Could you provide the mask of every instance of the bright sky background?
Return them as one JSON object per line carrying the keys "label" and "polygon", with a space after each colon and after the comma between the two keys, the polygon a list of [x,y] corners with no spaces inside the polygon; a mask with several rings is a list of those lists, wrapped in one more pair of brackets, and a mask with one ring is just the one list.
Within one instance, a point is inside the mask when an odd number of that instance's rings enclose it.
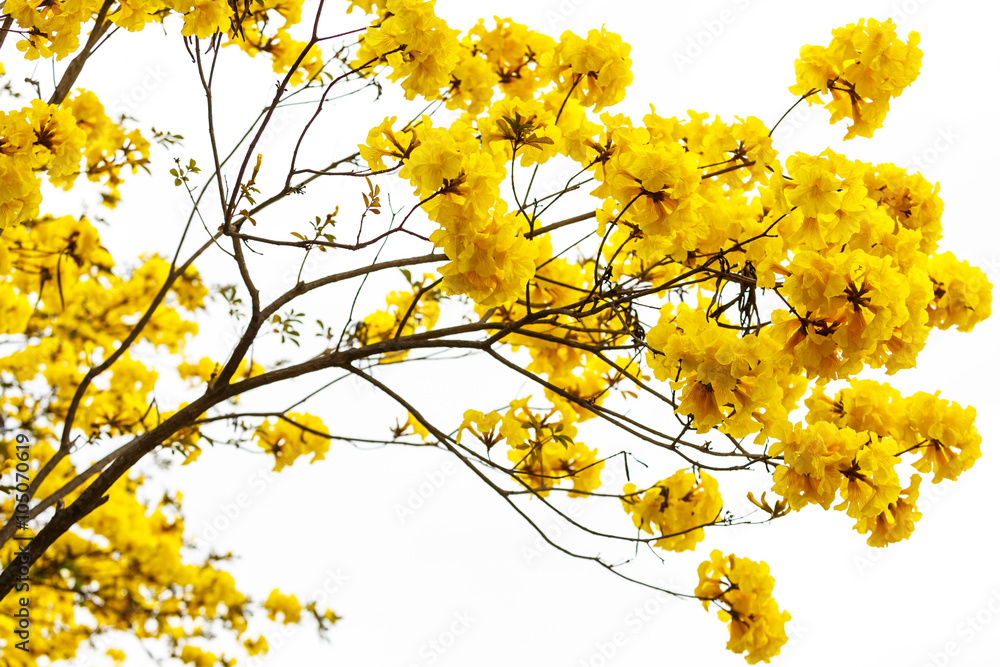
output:
{"label": "bright sky background", "polygon": [[[672,601],[542,545],[529,526],[459,463],[440,451],[399,448],[364,450],[335,442],[323,463],[301,463],[273,477],[267,457],[224,449],[207,451],[197,463],[173,474],[169,481],[184,492],[189,530],[216,550],[240,555],[231,568],[243,588],[261,599],[275,586],[306,601],[325,589],[325,603],[345,618],[323,643],[308,626],[274,637],[266,665],[497,666],[514,664],[599,667],[603,665],[746,664],[725,649],[726,626],[693,602]],[[893,103],[884,127],[873,138],[843,142],[844,125],[829,126],[826,111],[802,106],[775,132],[780,152],[818,152],[828,146],[857,159],[906,165],[939,182],[945,203],[943,247],[1000,277],[1000,235],[991,178],[998,93],[993,83],[1000,59],[995,47],[1000,4],[925,0],[815,2],[732,0],[694,3],[579,0],[510,0],[499,5],[439,0],[438,14],[463,31],[491,7],[557,37],[565,29],[583,34],[603,23],[631,44],[634,80],[625,104],[613,109],[639,119],[653,103],[660,115],[684,115],[689,108],[730,117],[754,115],[771,125],[795,99],[788,91],[799,46],[828,43],[831,29],[867,17],[894,17],[904,32],[919,30],[925,63],[918,81]],[[631,574],[688,593],[696,583],[696,566],[713,548],[768,562],[776,579],[775,598],[794,617],[778,665],[987,665],[1000,656],[1000,577],[995,566],[998,542],[992,481],[1000,478],[997,454],[997,320],[966,334],[934,331],[916,370],[897,373],[892,382],[905,394],[926,390],[978,408],[984,456],[958,483],[924,484],[919,505],[924,515],[911,539],[883,550],[869,549],[846,516],[812,507],[768,526],[710,530],[697,552],[640,558]],[[90,63],[78,83],[97,92],[109,110],[188,138],[176,156],[209,164],[203,127],[204,98],[179,38],[164,39],[151,27],[141,37],[118,35]],[[465,408],[492,409],[513,399],[522,382],[479,359],[465,359],[439,366],[422,362],[379,374],[450,431]],[[170,158],[162,150],[154,154],[154,177],[134,178],[123,187],[123,206],[107,215],[106,244],[124,257],[143,251],[170,252],[182,223],[183,197],[169,182]],[[336,433],[383,438],[403,411],[366,385],[348,380],[308,405]],[[274,88],[268,65],[226,50],[218,73],[222,144],[240,134]],[[315,163],[351,152],[370,127],[401,109],[392,86],[374,106],[369,92],[334,105],[306,146]],[[254,232],[281,237],[296,224],[341,204],[337,188],[322,184],[262,219]],[[280,168],[305,116],[296,108],[281,116],[264,150]],[[289,285],[294,255],[272,254],[257,264],[264,291]],[[221,316],[202,325],[207,338],[191,354],[225,354],[235,333]],[[619,510],[576,501],[576,518],[628,532],[628,518]],[[725,487],[727,502],[741,514],[745,492],[769,489],[767,474],[745,474]],[[277,408],[309,393],[319,383],[306,381],[245,402]],[[351,293],[329,291],[311,303],[308,320],[340,313]],[[565,526],[536,511],[541,526],[575,548],[612,552],[569,533]],[[377,307],[384,292],[402,287],[396,276],[368,282],[359,315]],[[582,430],[585,442],[607,453],[632,446],[619,433]],[[218,252],[200,266],[216,282],[239,282],[232,265]],[[335,2],[329,6],[330,26],[349,29],[363,25],[359,13],[344,17]],[[682,464],[632,448],[665,478]],[[311,269],[313,278],[349,265],[334,255]],[[603,475],[606,488],[621,488],[624,472],[610,468]],[[671,417],[638,404],[634,413],[655,421]],[[217,208],[205,208],[209,228],[218,227]],[[568,215],[586,211],[593,200],[582,197]],[[9,43],[4,52],[9,74],[15,57]],[[128,664],[148,664],[135,649]],[[47,71],[33,73],[51,90]],[[341,210],[357,206],[353,190]]]}

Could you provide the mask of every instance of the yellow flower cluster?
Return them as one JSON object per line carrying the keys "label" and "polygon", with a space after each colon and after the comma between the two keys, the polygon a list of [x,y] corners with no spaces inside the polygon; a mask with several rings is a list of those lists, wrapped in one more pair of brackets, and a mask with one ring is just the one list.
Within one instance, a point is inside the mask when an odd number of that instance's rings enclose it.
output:
{"label": "yellow flower cluster", "polygon": [[487,308],[510,302],[517,298],[535,271],[535,260],[538,255],[538,243],[523,237],[528,225],[523,217],[515,213],[508,213],[506,203],[498,199],[487,218],[478,222],[476,226],[464,226],[465,220],[453,220],[454,225],[435,231],[431,236],[431,241],[443,248],[452,261],[439,270],[444,279],[443,285],[446,292],[453,294],[466,294],[478,304]]}
{"label": "yellow flower cluster", "polygon": [[889,373],[914,366],[931,327],[958,324],[965,332],[990,314],[991,288],[981,270],[958,262],[951,254],[934,255],[941,232],[941,201],[936,189],[917,174],[909,174],[892,166],[860,163],[828,150],[815,157],[797,153],[785,163],[791,179],[775,174],[762,196],[776,232],[774,239],[758,239],[748,245],[748,258],[754,262],[757,286],[777,290],[788,309],[773,311],[768,334],[782,347],[775,364],[824,379],[851,377],[865,366],[886,368]]}
{"label": "yellow flower cluster", "polygon": [[729,622],[730,639],[726,647],[737,654],[746,652],[747,663],[754,664],[762,661],[769,664],[771,658],[776,657],[788,639],[784,626],[792,617],[787,611],[781,611],[773,597],[774,580],[766,563],[753,561],[731,555],[724,557],[721,551],[714,549],[708,561],[704,561],[698,568],[699,582],[695,590],[695,596],[701,599],[706,611],[713,602],[721,606],[717,616],[724,622]]}
{"label": "yellow flower cluster", "polygon": [[626,87],[632,83],[630,45],[623,43],[619,35],[602,30],[591,30],[585,39],[567,30],[562,34],[552,56],[552,79],[556,81],[558,92],[565,93],[575,88],[579,89],[577,96],[583,106],[592,107],[596,111],[619,102],[624,98]]}
{"label": "yellow flower cluster", "polygon": [[[179,516],[181,495],[164,495],[160,503],[143,503],[143,479],[123,477],[110,489],[108,501],[80,522],[81,532],[63,535],[35,564],[32,575],[45,583],[32,587],[32,602],[45,612],[32,614],[32,637],[27,654],[7,647],[7,664],[18,667],[33,665],[40,660],[73,660],[79,648],[95,633],[115,630],[141,639],[168,638],[181,661],[217,665],[216,659],[203,657],[204,652],[186,641],[206,633],[217,623],[239,636],[246,632],[250,601],[237,589],[232,575],[217,568],[212,561],[192,562],[183,554],[185,527]],[[5,641],[14,636],[16,597],[10,596],[0,604],[0,636]],[[42,465],[54,454],[51,431],[36,431],[30,458]],[[66,460],[59,464],[40,489],[42,496],[53,492],[76,476]],[[2,562],[10,562],[18,545],[12,541],[0,549]],[[120,663],[126,658],[123,651],[113,648],[107,654]],[[13,510],[13,501],[7,500],[2,509],[9,516]],[[71,493],[65,500],[72,503],[81,490]]]}
{"label": "yellow flower cluster", "polygon": [[874,367],[894,337],[899,338],[902,327],[913,317],[927,319],[923,308],[912,314],[907,308],[911,282],[890,257],[877,257],[860,250],[827,256],[811,251],[800,251],[788,266],[789,275],[780,290],[799,317],[784,319],[774,327],[775,338],[786,341],[782,356],[792,368],[798,363],[811,375],[826,377],[842,377],[857,373],[866,362]]}
{"label": "yellow flower cluster", "polygon": [[625,511],[630,514],[636,528],[654,536],[663,535],[653,544],[665,550],[680,552],[695,549],[696,545],[704,539],[704,526],[712,524],[718,520],[723,504],[716,479],[702,471],[698,477],[688,470],[680,470],[667,479],[661,480],[651,487],[639,492],[635,484],[629,483],[624,486],[622,500]]}
{"label": "yellow flower cluster", "polygon": [[220,657],[213,653],[191,644],[187,644],[182,648],[179,658],[183,663],[192,665],[195,667],[217,667],[220,663]]}
{"label": "yellow flower cluster", "polygon": [[872,137],[874,130],[881,127],[889,108],[889,101],[898,95],[917,78],[921,65],[922,53],[918,47],[919,35],[911,31],[905,43],[896,36],[896,27],[891,19],[881,23],[873,18],[833,30],[833,38],[827,47],[811,45],[802,47],[799,58],[795,64],[796,83],[789,88],[795,95],[806,95],[814,91],[829,93],[832,98],[824,105],[831,112],[831,124],[848,117],[851,121],[845,139],[857,136]]}
{"label": "yellow flower cluster", "polygon": [[[421,329],[428,331],[434,328],[440,314],[438,295],[434,290],[424,290],[426,284],[433,282],[433,276],[425,274],[421,282],[412,284],[412,292],[391,292],[386,297],[387,308],[370,314],[363,319],[356,332],[356,336],[361,344],[371,344],[392,339],[400,335],[410,335]],[[406,358],[408,350],[386,352],[380,359],[380,363],[390,363],[400,361]]]}
{"label": "yellow flower cluster", "polygon": [[351,65],[354,69],[386,64],[391,71],[387,78],[391,81],[399,81],[407,99],[413,99],[418,95],[425,97],[437,97],[441,90],[449,85],[452,72],[460,60],[459,31],[450,29],[445,21],[434,14],[434,0],[386,0],[384,12],[359,39],[360,46]]}
{"label": "yellow flower cluster", "polygon": [[991,313],[991,285],[981,269],[972,266],[966,261],[960,261],[950,252],[935,255],[930,258],[928,269],[928,275],[934,287],[934,298],[928,307],[930,325],[942,329],[947,329],[955,325],[960,332],[970,332],[975,325],[989,317]]}
{"label": "yellow flower cluster", "polygon": [[[130,31],[139,31],[152,22],[161,22],[166,15],[176,13],[183,18],[182,36],[207,39],[219,34],[226,35],[226,45],[235,45],[253,57],[261,52],[270,56],[275,73],[287,73],[306,49],[307,43],[292,38],[291,29],[302,20],[302,0],[261,0],[250,3],[237,3],[224,0],[122,0],[113,4],[105,17],[112,24]],[[87,0],[72,2],[65,0],[12,0],[4,7],[22,31],[22,38],[16,45],[28,59],[55,57],[60,60],[79,49],[82,26],[97,18],[103,0]],[[323,67],[318,46],[313,45],[299,62],[290,82],[293,86],[318,77]],[[277,24],[279,18],[282,24],[266,34],[264,28]]]}
{"label": "yellow flower cluster", "polygon": [[[716,254],[735,239],[748,240],[762,234],[768,226],[759,199],[748,205],[746,196],[779,167],[767,127],[757,118],[737,119],[736,123],[725,123],[718,119],[706,124],[708,115],[690,111],[687,121],[659,116],[655,110],[643,117],[643,126],[635,126],[626,116],[601,115],[604,127],[599,139],[587,139],[582,164],[590,168],[599,184],[592,194],[605,199],[598,213],[598,233],[606,236],[604,260],[612,264],[612,277],[639,276],[652,282],[678,275],[681,263]],[[663,258],[675,258],[675,263],[665,262]]]}
{"label": "yellow flower cluster", "polygon": [[854,527],[859,533],[868,534],[867,544],[872,547],[882,547],[908,538],[915,528],[915,523],[923,516],[917,510],[916,503],[918,499],[921,480],[919,475],[911,475],[909,486],[902,490],[894,501],[890,502],[885,510],[874,516],[862,516]]}
{"label": "yellow flower cluster", "polygon": [[[64,415],[79,383],[99,352],[109,355],[131,332],[133,323],[144,313],[165,282],[170,263],[159,257],[146,258],[143,264],[127,272],[114,272],[112,259],[101,244],[96,229],[87,220],[68,217],[44,218],[4,230],[0,236],[0,311],[8,315],[0,323],[0,332],[27,335],[27,344],[2,359],[3,369],[21,383],[41,376],[53,389],[53,411]],[[156,424],[157,416],[148,399],[158,374],[151,367],[137,360],[129,351],[114,366],[104,386],[91,385],[83,395],[75,422],[89,435],[131,433],[138,424]],[[177,280],[163,307],[157,309],[139,335],[138,342],[159,346],[171,352],[179,351],[187,337],[197,332],[197,326],[180,312],[201,308],[208,292],[192,266]]]}
{"label": "yellow flower cluster", "polygon": [[[909,173],[904,169],[891,164],[881,164],[874,166],[865,164],[863,177],[867,196],[873,200],[881,211],[886,213],[899,228],[892,231],[900,236],[896,253],[901,264],[906,267],[908,257],[915,254],[906,247],[914,242],[921,253],[929,254],[934,252],[942,235],[942,224],[943,202],[938,194],[940,186],[929,182],[918,173]],[[842,160],[841,156],[830,152],[824,154]],[[885,231],[879,234],[885,236]]]}
{"label": "yellow flower cluster", "polygon": [[254,656],[268,653],[269,647],[268,642],[264,636],[260,636],[255,639],[251,639],[249,638],[244,641],[243,645],[249,656]]}
{"label": "yellow flower cluster", "polygon": [[534,273],[535,261],[539,254],[539,241],[525,238],[529,222],[522,216],[507,212],[506,202],[499,198],[499,185],[506,173],[486,148],[473,138],[468,125],[459,120],[449,128],[433,127],[426,116],[417,127],[394,131],[391,118],[369,134],[369,143],[359,147],[370,167],[376,169],[384,165],[383,157],[400,158],[404,163],[399,175],[410,181],[430,218],[441,226],[429,237],[452,261],[440,269],[444,291],[449,294],[467,294],[478,304],[488,308],[514,300]]}
{"label": "yellow flower cluster", "polygon": [[275,458],[274,472],[279,472],[286,467],[291,465],[301,456],[312,453],[310,464],[323,459],[330,446],[329,431],[320,419],[312,415],[296,413],[287,413],[286,419],[266,420],[256,429],[255,434],[259,446]]}
{"label": "yellow flower cluster", "polygon": [[460,444],[463,433],[468,432],[485,445],[488,451],[503,441],[510,447],[507,454],[518,474],[515,479],[527,485],[542,497],[547,496],[550,489],[560,487],[563,481],[572,482],[572,489],[566,494],[570,497],[580,497],[588,495],[600,487],[600,476],[605,461],[598,459],[597,450],[589,448],[577,440],[576,412],[562,413],[554,409],[544,414],[533,412],[528,406],[529,397],[511,402],[509,409],[502,415],[496,411],[485,413],[467,409],[456,439]]}
{"label": "yellow flower cluster", "polygon": [[809,503],[816,503],[828,510],[838,492],[843,502],[835,509],[845,509],[851,518],[873,517],[884,511],[898,496],[901,490],[894,467],[899,444],[891,438],[880,438],[849,428],[841,428],[830,422],[818,421],[804,427],[798,423],[787,437],[771,446],[768,453],[772,456],[783,456],[785,466],[779,467],[774,474],[774,491],[788,500],[792,509],[798,510]]}
{"label": "yellow flower cluster", "polygon": [[173,10],[184,17],[184,24],[181,35],[206,39],[217,33],[225,32],[230,25],[234,17],[233,4],[217,0],[164,0],[160,9],[167,8]]}
{"label": "yellow flower cluster", "polygon": [[295,595],[285,595],[275,588],[261,606],[268,611],[268,617],[272,620],[276,620],[277,614],[282,614],[283,623],[290,624],[298,622],[302,612],[302,607]]}
{"label": "yellow flower cluster", "polygon": [[703,433],[715,428],[739,437],[760,431],[764,423],[764,412],[772,419],[778,414],[785,415],[785,393],[780,382],[783,374],[772,361],[777,345],[768,338],[751,334],[741,337],[736,330],[725,328],[714,320],[706,320],[703,311],[683,304],[676,308],[668,304],[661,309],[660,320],[647,336],[647,362],[658,379],[670,381],[673,388],[681,391],[681,402],[677,407],[678,413],[692,416],[696,432]]}
{"label": "yellow flower cluster", "polygon": [[127,131],[110,120],[94,94],[79,90],[64,106],[49,105],[39,100],[32,100],[31,105],[18,111],[0,112],[0,229],[27,221],[37,216],[41,199],[39,180],[35,173],[44,171],[53,185],[69,189],[82,170],[89,180],[103,183],[109,190],[104,196],[105,204],[112,205],[118,200],[122,169],[128,167],[134,173],[140,168],[145,169],[149,158],[149,145],[138,130]]}
{"label": "yellow flower cluster", "polygon": [[41,199],[39,179],[34,172],[44,170],[54,182],[64,182],[77,173],[86,135],[76,124],[69,111],[45,104],[39,100],[33,100],[31,105],[19,111],[0,112],[0,229],[23,222],[36,216]]}
{"label": "yellow flower cluster", "polygon": [[[307,43],[295,39],[290,31],[301,22],[303,5],[302,0],[259,0],[242,6],[238,15],[231,17],[232,24],[220,25],[217,29],[227,34],[226,46],[234,45],[252,57],[264,53],[272,59],[272,68],[275,73],[286,74],[293,66],[297,67],[288,82],[292,86],[315,80],[320,74],[324,65],[318,45],[311,45],[306,52]],[[275,25],[273,33],[266,29]]]}
{"label": "yellow flower cluster", "polygon": [[843,509],[857,521],[855,529],[862,534],[869,533],[868,544],[879,547],[908,538],[920,516],[917,506],[921,476],[912,474],[907,489],[901,488],[896,467],[908,460],[917,472],[934,474],[931,481],[954,480],[980,457],[981,437],[974,427],[975,411],[922,392],[905,398],[891,386],[868,380],[852,380],[849,387],[828,398],[821,383],[806,401],[808,426],[797,425],[786,432],[768,451],[773,456],[782,455],[785,464],[774,472],[774,490],[787,499],[793,509],[797,510],[812,502],[828,509],[838,493],[843,502],[834,509]]}
{"label": "yellow flower cluster", "polygon": [[496,16],[494,29],[488,31],[482,19],[461,39],[462,57],[452,73],[452,79],[447,104],[448,108],[462,110],[471,115],[478,115],[488,106],[494,95],[494,89],[498,87],[504,100],[531,100],[535,91],[549,84],[551,75],[543,64],[554,49],[555,43],[550,36],[530,30],[524,25]]}
{"label": "yellow flower cluster", "polygon": [[849,388],[842,389],[832,398],[827,397],[821,384],[806,402],[809,411],[806,418],[812,423],[825,419],[840,427],[873,432],[881,438],[891,438],[899,444],[899,450],[919,457],[914,466],[919,472],[932,472],[934,484],[946,479],[954,481],[980,457],[982,438],[975,427],[976,410],[939,398],[939,394],[920,392],[905,398],[890,385],[868,380],[852,380]]}
{"label": "yellow flower cluster", "polygon": [[[67,100],[65,107],[75,119],[78,126],[85,131],[84,172],[90,181],[101,182],[109,189],[103,196],[105,204],[112,205],[120,199],[118,187],[123,181],[120,174],[122,169],[129,168],[134,175],[140,168],[148,171],[150,145],[137,128],[127,131],[108,117],[103,106],[93,92],[78,89],[77,93]],[[66,189],[73,183],[69,179],[60,184]]]}
{"label": "yellow flower cluster", "polygon": [[90,21],[99,10],[103,0],[84,0],[80,2],[53,2],[45,0],[13,0],[4,5],[4,12],[12,17],[18,26],[24,31],[22,39],[17,43],[18,50],[24,52],[27,59],[47,58],[55,55],[60,59],[76,51],[80,44],[79,38],[82,24]]}
{"label": "yellow flower cluster", "polygon": [[393,126],[398,118],[394,117],[384,119],[382,124],[369,131],[365,144],[359,145],[359,152],[373,172],[386,170],[385,158],[400,160],[409,156],[410,152],[420,143],[416,141],[415,132],[409,128],[404,128],[398,131],[393,130]]}
{"label": "yellow flower cluster", "polygon": [[448,107],[477,115],[489,104],[497,87],[508,100],[529,100],[550,84],[560,99],[571,99],[579,105],[599,110],[621,101],[632,79],[630,49],[619,36],[604,29],[591,31],[583,38],[567,31],[556,41],[510,20],[497,17],[495,27],[488,31],[482,19],[462,38],[434,13],[434,3],[421,0],[388,0],[383,3],[352,2],[349,11],[357,6],[378,16],[359,40],[360,47],[352,64],[355,68],[373,68],[384,64],[390,69],[389,80],[399,81],[408,100],[420,96],[433,99],[446,94]]}

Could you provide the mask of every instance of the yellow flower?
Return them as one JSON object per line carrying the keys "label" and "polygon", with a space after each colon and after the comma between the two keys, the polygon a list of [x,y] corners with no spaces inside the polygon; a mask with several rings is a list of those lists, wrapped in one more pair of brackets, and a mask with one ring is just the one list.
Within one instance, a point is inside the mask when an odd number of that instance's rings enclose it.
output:
{"label": "yellow flower", "polygon": [[871,533],[866,543],[872,547],[882,547],[908,538],[915,528],[914,524],[923,516],[917,510],[917,502],[921,480],[919,475],[914,474],[908,487],[902,491],[896,501],[889,504],[887,508],[877,515],[860,517],[854,528],[860,533]]}
{"label": "yellow flower", "polygon": [[955,325],[960,332],[970,332],[975,325],[989,317],[991,313],[991,284],[983,271],[965,261],[960,261],[950,252],[935,255],[930,258],[928,273],[934,287],[934,298],[928,307],[930,318],[929,325],[942,329],[947,329]]}
{"label": "yellow flower", "polygon": [[920,458],[913,466],[917,471],[934,473],[933,483],[938,483],[943,479],[956,480],[961,473],[969,469],[981,455],[980,445],[983,439],[974,426],[976,411],[973,407],[962,408],[958,403],[940,399],[937,394],[932,395],[924,392],[918,392],[904,401],[904,408],[909,434],[905,441]]}
{"label": "yellow flower", "polygon": [[330,446],[330,439],[323,435],[330,433],[320,419],[308,414],[288,413],[285,419],[277,419],[274,423],[267,419],[255,431],[259,446],[274,457],[276,462],[273,470],[278,473],[285,467],[293,464],[298,457],[311,453],[313,457],[310,464],[323,459]]}
{"label": "yellow flower", "polygon": [[722,551],[714,550],[708,560],[700,564],[698,569],[699,583],[695,589],[695,596],[701,599],[705,610],[714,601],[723,606],[718,613],[719,620],[729,623],[730,638],[726,648],[736,653],[746,653],[745,658],[750,665],[762,661],[769,664],[771,658],[776,657],[788,639],[784,626],[792,617],[787,611],[781,611],[772,596],[774,580],[766,563],[754,561],[732,555],[723,558]]}
{"label": "yellow flower", "polygon": [[829,508],[844,480],[842,470],[850,470],[858,452],[867,439],[866,435],[847,428],[840,428],[828,422],[817,422],[804,429],[798,423],[782,441],[774,443],[768,451],[769,456],[783,456],[785,465],[777,468],[773,476],[774,483],[773,490],[786,499],[795,511],[810,503],[817,503],[825,509]]}
{"label": "yellow flower", "polygon": [[445,21],[434,15],[434,2],[419,0],[389,0],[385,3],[386,17],[367,29],[359,40],[360,46],[351,67],[358,68],[370,62],[369,67],[385,62],[391,70],[387,78],[391,81],[400,80],[407,99],[414,99],[417,95],[436,100],[451,81],[451,74],[461,58],[461,49],[457,36],[459,31],[450,29]]}
{"label": "yellow flower", "polygon": [[[851,119],[845,139],[857,136],[871,137],[875,129],[880,128],[889,108],[890,99],[897,96],[916,79],[921,65],[922,53],[918,47],[919,35],[912,31],[904,44],[896,35],[896,27],[890,18],[884,22],[870,19],[833,30],[833,39],[827,47],[804,46],[795,64],[796,82],[790,89],[795,95],[805,95],[813,91],[829,93],[832,98],[825,105],[831,114],[831,124],[845,117]],[[814,97],[810,97],[808,102],[815,103]]]}
{"label": "yellow flower", "polygon": [[477,305],[488,308],[511,302],[524,292],[525,286],[535,271],[534,260],[539,251],[537,243],[520,235],[526,228],[523,217],[507,212],[505,202],[499,200],[486,221],[475,221],[476,227],[454,233],[446,228],[437,230],[430,236],[430,240],[443,249],[451,261],[438,270],[444,279],[442,286],[445,292],[451,294],[467,294]]}
{"label": "yellow flower", "polygon": [[539,102],[533,100],[525,101],[518,99],[500,101],[491,106],[487,115],[479,119],[478,124],[484,147],[492,153],[500,164],[510,161],[516,153],[520,158],[520,165],[526,167],[543,163],[556,154],[557,143],[561,138],[561,132],[555,124],[555,115]]}
{"label": "yellow flower", "polygon": [[171,9],[183,15],[184,19],[184,25],[181,34],[185,36],[193,36],[203,40],[219,32],[224,32],[228,29],[234,13],[230,4],[225,0],[164,0]]}
{"label": "yellow flower", "polygon": [[462,171],[463,161],[461,146],[446,129],[426,127],[420,134],[420,143],[413,148],[400,171],[400,177],[408,179],[415,188],[415,193],[422,198],[428,197],[458,178]]}
{"label": "yellow flower", "polygon": [[267,653],[269,648],[266,638],[262,635],[254,639],[249,639],[244,640],[243,644],[249,656],[254,656]]}
{"label": "yellow flower", "polygon": [[585,106],[593,107],[595,111],[617,103],[623,99],[626,87],[632,82],[630,46],[622,42],[621,37],[602,28],[601,30],[590,30],[586,40],[568,31],[562,34],[552,56],[552,78],[558,83],[557,90],[565,95],[571,94]]}
{"label": "yellow flower", "polygon": [[[546,65],[551,58],[555,43],[550,36],[532,30],[507,18],[495,17],[495,28],[487,30],[481,18],[462,41],[468,53],[454,73],[458,94],[466,98],[470,96],[483,100],[482,106],[470,102],[467,109],[470,114],[478,114],[489,100],[486,89],[488,84],[492,95],[492,87],[498,83],[504,99],[532,100],[536,92],[551,82],[550,73]],[[487,69],[478,64],[471,68],[462,67],[471,60],[484,63]],[[471,81],[469,75],[470,69],[475,72]]]}
{"label": "yellow flower", "polygon": [[262,605],[268,612],[268,617],[272,620],[276,620],[277,614],[282,614],[284,624],[289,624],[298,622],[302,611],[302,607],[295,595],[287,596],[281,593],[278,589],[274,589]]}
{"label": "yellow flower", "polygon": [[371,171],[382,171],[386,169],[384,158],[390,158],[401,160],[409,157],[410,153],[419,143],[413,129],[405,128],[397,132],[391,128],[396,121],[396,116],[387,118],[378,126],[369,131],[366,143],[357,145],[362,157],[368,165]]}
{"label": "yellow flower", "polygon": [[665,536],[655,541],[655,545],[663,549],[678,552],[694,549],[697,543],[704,539],[705,532],[703,526],[711,524],[718,520],[723,505],[716,480],[703,470],[698,477],[686,470],[680,470],[670,477],[660,481],[644,491],[638,492],[634,484],[626,484],[623,490],[622,501],[625,511],[630,514],[635,527],[649,534]]}

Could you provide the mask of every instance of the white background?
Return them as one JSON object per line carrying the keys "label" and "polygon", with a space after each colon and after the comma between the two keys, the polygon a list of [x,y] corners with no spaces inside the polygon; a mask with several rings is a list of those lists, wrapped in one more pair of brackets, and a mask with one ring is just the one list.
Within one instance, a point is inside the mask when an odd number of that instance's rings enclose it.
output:
{"label": "white background", "polygon": [[[442,452],[399,447],[365,450],[335,442],[324,461],[311,466],[302,461],[275,478],[266,457],[227,449],[212,450],[168,480],[185,494],[189,531],[216,551],[239,554],[231,568],[242,588],[262,600],[275,586],[306,601],[325,589],[326,603],[344,617],[324,643],[308,626],[266,630],[273,648],[266,665],[512,665],[745,664],[725,649],[726,627],[695,603],[668,599],[543,546],[528,525],[468,471]],[[1000,6],[984,2],[630,2],[514,0],[495,5],[441,0],[437,14],[464,31],[479,17],[499,13],[555,36],[567,29],[580,34],[604,24],[631,44],[634,79],[627,102],[612,110],[640,119],[652,102],[660,115],[684,115],[689,108],[730,117],[754,115],[771,125],[792,102],[793,63],[801,44],[828,44],[831,29],[864,17],[895,18],[903,33],[919,30],[925,63],[917,82],[892,103],[888,119],[874,139],[843,142],[844,125],[829,126],[826,111],[802,105],[775,134],[779,150],[817,152],[828,146],[853,158],[910,166],[940,184],[945,204],[943,248],[988,270],[994,283],[1000,271],[1000,236],[995,205],[996,37]],[[883,550],[869,549],[844,515],[813,507],[768,526],[710,531],[696,553],[640,558],[633,575],[687,593],[694,587],[697,565],[714,548],[768,562],[776,579],[775,598],[794,617],[778,665],[993,665],[1000,655],[1000,584],[994,486],[1000,470],[994,445],[997,433],[997,323],[989,320],[970,334],[934,331],[916,370],[900,372],[891,381],[905,394],[926,390],[978,408],[984,456],[957,484],[923,485],[920,506],[925,515],[911,539]],[[95,56],[78,83],[97,92],[109,110],[187,136],[185,147],[171,154],[209,164],[203,126],[204,101],[194,68],[176,37],[163,38],[153,26],[141,36],[119,34]],[[449,431],[465,408],[492,409],[515,397],[522,381],[478,359],[435,366],[425,362],[378,372]],[[168,182],[169,156],[156,151],[152,177],[136,177],[123,186],[124,203],[107,217],[106,244],[124,258],[142,251],[170,252],[182,225],[183,194]],[[274,90],[269,66],[226,49],[218,71],[222,143],[238,135]],[[349,379],[308,405],[336,433],[382,437],[402,411],[369,387]],[[369,93],[333,106],[306,146],[313,165],[352,151],[367,129],[400,109],[393,86],[375,106]],[[283,238],[303,220],[333,208],[341,191],[323,184],[262,219],[255,232]],[[631,447],[663,478],[683,464],[647,453],[613,432],[596,428],[582,437],[605,454]],[[287,150],[305,116],[292,109],[267,137],[265,166],[287,164]],[[190,349],[192,357],[227,352],[234,330],[220,317],[202,324],[206,339]],[[274,254],[256,265],[264,292],[287,284],[295,256]],[[745,474],[724,487],[728,504],[741,514],[746,490],[768,489],[767,475]],[[628,532],[625,514],[576,501],[579,519]],[[567,544],[615,556],[622,554],[571,534],[549,515],[535,511],[541,526]],[[247,406],[281,407],[319,385],[306,381],[264,397],[247,397]],[[212,281],[239,282],[232,265],[219,252],[199,266]],[[359,315],[378,307],[381,293],[403,287],[397,278],[369,281]],[[309,310],[333,318],[352,292],[327,292]],[[327,3],[332,28],[359,28],[363,18]],[[623,472],[607,469],[603,481],[613,491],[625,482]],[[349,265],[327,256],[311,277]],[[2,54],[14,80],[15,55],[9,42]],[[634,412],[665,423],[669,416],[640,407]],[[205,215],[211,230],[218,226],[216,201]],[[136,647],[127,664],[148,664]],[[51,90],[48,72],[35,70],[33,75]],[[353,192],[341,211],[358,205]]]}

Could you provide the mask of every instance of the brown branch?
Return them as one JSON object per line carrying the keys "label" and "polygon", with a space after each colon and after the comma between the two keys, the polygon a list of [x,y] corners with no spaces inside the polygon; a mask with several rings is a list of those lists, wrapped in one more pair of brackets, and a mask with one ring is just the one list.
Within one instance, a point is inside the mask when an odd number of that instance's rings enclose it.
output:
{"label": "brown branch", "polygon": [[57,105],[61,104],[72,88],[98,41],[112,24],[104,19],[115,0],[104,0],[102,5],[96,17],[94,26],[91,31],[89,38],[83,49],[71,62],[65,71],[48,102],[50,104]]}
{"label": "brown branch", "polygon": [[13,16],[8,14],[4,20],[3,24],[0,28],[0,47],[1,49],[13,22]]}
{"label": "brown branch", "polygon": [[591,212],[583,214],[551,224],[525,234],[525,238],[532,238],[555,230],[568,225],[594,218],[596,217],[596,210]]}
{"label": "brown branch", "polygon": [[185,263],[170,273],[149,307],[125,339],[102,363],[90,369],[81,381],[71,400],[65,416],[59,448],[56,453],[43,467],[33,481],[28,493],[30,498],[59,462],[69,454],[70,444],[69,436],[79,405],[92,381],[113,365],[129,348],[149,322],[175,281],[182,275],[198,256],[214,244],[221,234],[220,232],[190,256]]}

